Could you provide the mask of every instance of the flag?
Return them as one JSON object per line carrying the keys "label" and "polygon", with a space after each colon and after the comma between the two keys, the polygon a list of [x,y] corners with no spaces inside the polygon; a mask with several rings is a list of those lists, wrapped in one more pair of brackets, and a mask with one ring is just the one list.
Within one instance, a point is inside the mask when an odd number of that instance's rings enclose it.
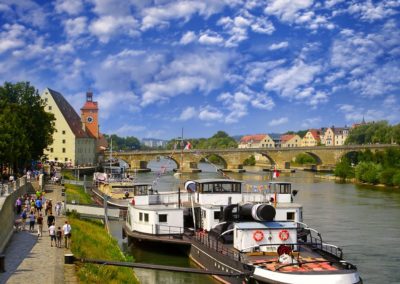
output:
{"label": "flag", "polygon": [[277,171],[276,166],[274,166],[273,177],[274,179],[278,178],[280,174],[278,170]]}
{"label": "flag", "polygon": [[191,144],[188,140],[187,143],[184,149],[185,150],[190,150],[191,148]]}

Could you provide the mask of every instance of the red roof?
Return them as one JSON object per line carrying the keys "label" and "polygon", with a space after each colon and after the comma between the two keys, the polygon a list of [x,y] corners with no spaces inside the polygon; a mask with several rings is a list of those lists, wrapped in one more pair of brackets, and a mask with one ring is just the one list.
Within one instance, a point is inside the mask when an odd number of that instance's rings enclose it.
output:
{"label": "red roof", "polygon": [[98,104],[97,102],[87,101],[86,101],[84,105],[81,109],[82,110],[98,110]]}
{"label": "red roof", "polygon": [[310,129],[309,131],[312,135],[315,140],[320,140],[320,131],[315,129]]}
{"label": "red roof", "polygon": [[281,143],[284,143],[288,141],[294,137],[296,135],[294,134],[284,134],[286,135],[282,135],[281,138]]}
{"label": "red roof", "polygon": [[240,143],[244,144],[245,143],[250,143],[248,142],[256,143],[262,141],[266,136],[266,134],[257,134],[255,135],[247,135],[242,137],[240,141]]}

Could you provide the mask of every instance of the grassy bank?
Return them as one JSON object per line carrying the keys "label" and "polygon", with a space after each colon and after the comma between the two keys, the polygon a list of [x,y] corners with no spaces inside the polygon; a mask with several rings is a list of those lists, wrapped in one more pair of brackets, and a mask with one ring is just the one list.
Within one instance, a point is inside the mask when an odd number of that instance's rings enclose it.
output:
{"label": "grassy bank", "polygon": [[66,191],[67,197],[67,203],[71,203],[74,199],[76,203],[81,204],[92,204],[91,196],[84,191],[84,187],[79,185],[65,184]]}
{"label": "grassy bank", "polygon": [[[69,220],[73,229],[72,232],[72,245],[71,249],[73,254],[79,258],[87,258],[107,260],[118,261],[132,261],[132,259],[127,259],[121,252],[117,242],[114,238],[110,237],[104,228],[103,224],[97,221],[93,221],[81,220],[70,215]],[[77,274],[82,284],[83,283],[139,283],[134,274],[133,270],[129,268],[112,266],[107,266],[92,264],[79,264],[77,270]]]}

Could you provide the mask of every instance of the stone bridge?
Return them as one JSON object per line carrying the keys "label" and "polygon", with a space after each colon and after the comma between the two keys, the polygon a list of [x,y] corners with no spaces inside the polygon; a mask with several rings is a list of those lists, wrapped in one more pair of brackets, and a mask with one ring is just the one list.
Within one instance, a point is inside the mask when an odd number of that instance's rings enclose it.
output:
{"label": "stone bridge", "polygon": [[[372,145],[351,145],[329,147],[325,146],[286,148],[252,148],[212,149],[199,149],[179,151],[172,152],[172,150],[143,151],[121,152],[112,152],[113,158],[118,158],[123,160],[129,164],[131,171],[150,171],[147,167],[148,162],[163,157],[168,157],[176,162],[178,170],[184,172],[196,172],[200,171],[197,166],[202,159],[207,158],[211,155],[216,155],[224,161],[224,171],[243,171],[243,164],[246,159],[255,155],[257,164],[269,167],[276,165],[278,169],[282,169],[290,167],[290,163],[294,161],[296,156],[301,153],[306,153],[314,157],[317,162],[317,166],[321,168],[332,168],[346,154],[352,152],[364,151],[368,149],[374,152],[391,147],[400,147],[398,145],[370,144]],[[110,153],[106,153],[106,158],[109,154]]]}

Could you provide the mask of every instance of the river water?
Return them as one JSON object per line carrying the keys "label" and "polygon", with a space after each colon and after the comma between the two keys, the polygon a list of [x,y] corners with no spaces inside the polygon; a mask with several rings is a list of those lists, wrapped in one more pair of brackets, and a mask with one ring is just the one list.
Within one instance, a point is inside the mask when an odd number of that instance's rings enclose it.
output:
{"label": "river water", "polygon": [[[357,266],[365,283],[400,283],[400,273],[398,267],[400,263],[400,189],[381,188],[348,184],[343,184],[315,177],[311,172],[282,173],[278,180],[293,182],[292,188],[299,191],[294,201],[303,205],[303,221],[319,231],[322,235],[324,242],[340,246],[343,250],[345,259]],[[196,267],[184,255],[180,255],[174,251],[153,251],[149,248],[128,247],[121,239],[121,224],[114,222],[112,226],[115,237],[119,239],[123,250],[132,254],[137,262],[141,262],[189,267]],[[179,188],[179,179],[174,178],[172,170],[176,165],[164,159],[158,162],[153,161],[149,165],[153,172],[137,174],[137,180],[143,182],[155,182],[158,191],[169,191]],[[136,273],[142,283],[214,283],[211,277],[184,273],[177,273],[138,269]],[[249,167],[245,173],[227,173],[232,178],[242,180],[254,185],[265,184],[270,178],[270,174],[255,167]],[[200,164],[201,173],[182,175],[181,180],[204,178],[220,177],[214,166],[207,164]],[[159,174],[165,169],[165,173]]]}

